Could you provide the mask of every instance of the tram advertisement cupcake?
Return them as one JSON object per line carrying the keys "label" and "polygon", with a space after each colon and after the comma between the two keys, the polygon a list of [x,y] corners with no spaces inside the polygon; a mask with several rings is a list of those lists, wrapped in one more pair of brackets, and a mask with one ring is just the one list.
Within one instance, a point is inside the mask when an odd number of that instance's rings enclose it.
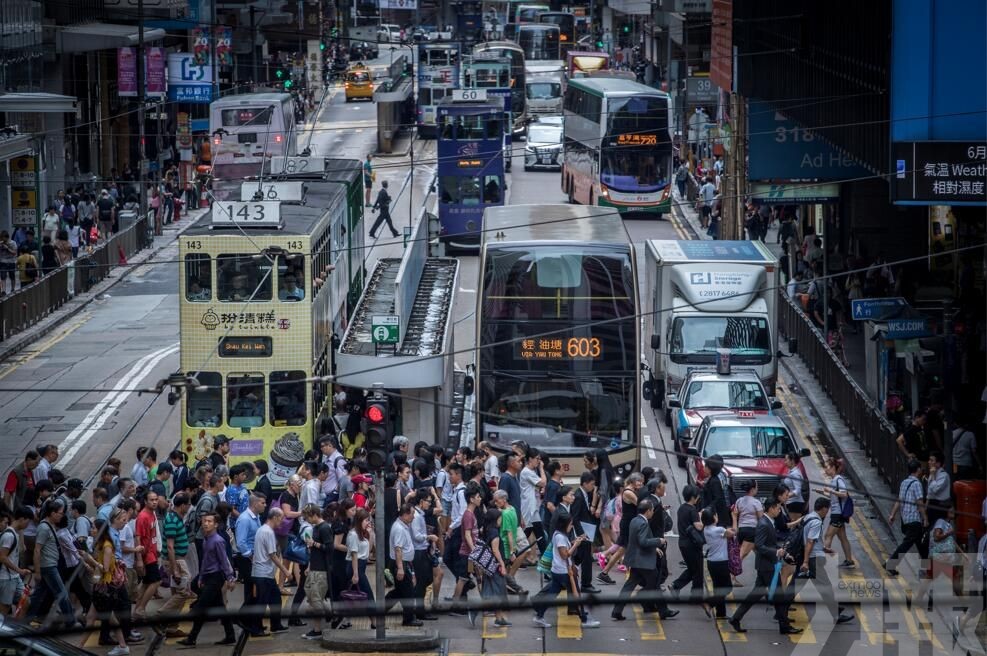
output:
{"label": "tram advertisement cupcake", "polygon": [[269,480],[274,487],[284,487],[289,477],[295,473],[304,460],[305,452],[305,447],[299,435],[294,432],[288,432],[276,441],[270,452],[269,461],[270,465]]}

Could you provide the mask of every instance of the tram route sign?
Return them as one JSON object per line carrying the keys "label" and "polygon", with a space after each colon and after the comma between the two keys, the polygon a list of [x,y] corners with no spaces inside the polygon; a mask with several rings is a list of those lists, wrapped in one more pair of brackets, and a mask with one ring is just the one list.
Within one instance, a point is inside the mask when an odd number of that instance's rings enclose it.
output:
{"label": "tram route sign", "polygon": [[259,183],[250,181],[242,182],[241,187],[240,200],[246,202],[252,201],[259,190],[261,194],[261,200],[268,201],[282,201],[295,202],[302,201],[304,193],[303,182],[298,180],[292,181],[265,182]]}
{"label": "tram route sign", "polygon": [[373,344],[396,344],[399,342],[400,332],[399,317],[396,315],[373,315],[371,333]]}
{"label": "tram route sign", "polygon": [[454,102],[485,102],[488,98],[486,89],[456,89],[451,92]]}
{"label": "tram route sign", "polygon": [[281,156],[275,156],[271,158],[271,164],[270,169],[273,174],[284,175],[321,173],[325,172],[325,159],[321,157],[314,157],[292,156],[287,157]]}
{"label": "tram route sign", "polygon": [[280,227],[280,201],[224,201],[215,203],[211,211],[213,225],[238,225],[242,227]]}

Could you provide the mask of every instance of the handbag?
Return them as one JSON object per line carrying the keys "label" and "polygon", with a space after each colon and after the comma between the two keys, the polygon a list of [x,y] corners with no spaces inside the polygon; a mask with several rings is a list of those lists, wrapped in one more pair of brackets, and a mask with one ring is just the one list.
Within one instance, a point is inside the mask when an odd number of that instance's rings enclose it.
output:
{"label": "handbag", "polygon": [[739,541],[735,538],[731,538],[727,541],[728,553],[728,568],[732,576],[738,576],[742,574],[743,570],[743,562],[740,555],[741,550]]}
{"label": "handbag", "polygon": [[288,536],[287,543],[282,555],[283,559],[304,566],[309,564],[309,551],[303,539],[297,535],[292,534]]}
{"label": "handbag", "polygon": [[536,568],[537,571],[542,574],[550,574],[552,566],[554,546],[551,542],[543,552],[537,563]]}
{"label": "handbag", "polygon": [[494,554],[485,541],[478,539],[473,549],[469,555],[468,559],[483,570],[483,572],[491,576],[495,575],[499,570],[499,565]]}
{"label": "handbag", "polygon": [[938,562],[950,564],[956,564],[959,550],[953,534],[938,542],[931,536],[929,549],[930,557]]}
{"label": "handbag", "polygon": [[356,585],[352,585],[349,589],[344,590],[340,592],[340,599],[345,602],[356,603],[368,601],[368,595],[363,591],[359,589]]}
{"label": "handbag", "polygon": [[[292,518],[283,517],[281,523],[273,529],[276,536],[281,537],[286,537],[291,533],[291,529],[296,519]],[[279,497],[271,502],[271,508],[281,508],[281,499]]]}

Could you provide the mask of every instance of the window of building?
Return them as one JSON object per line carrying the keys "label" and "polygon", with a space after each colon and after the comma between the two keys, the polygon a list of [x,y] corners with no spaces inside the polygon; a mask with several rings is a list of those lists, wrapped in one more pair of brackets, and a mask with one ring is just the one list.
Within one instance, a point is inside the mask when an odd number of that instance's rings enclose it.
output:
{"label": "window of building", "polygon": [[305,299],[305,263],[303,254],[288,254],[277,257],[279,291],[278,296],[279,300],[287,302],[297,302]]}
{"label": "window of building", "polygon": [[219,427],[222,423],[222,375],[214,372],[198,372],[193,375],[199,383],[199,388],[191,387],[187,388],[186,422],[189,427]]}
{"label": "window of building", "polygon": [[270,262],[266,257],[244,254],[231,254],[217,256],[218,300],[227,302],[268,301],[272,300],[272,277],[270,273]]}
{"label": "window of building", "polygon": [[269,382],[272,423],[276,426],[298,426],[306,423],[306,375],[304,371],[275,371],[270,374]]}
{"label": "window of building", "polygon": [[185,255],[185,293],[187,301],[198,302],[207,302],[212,300],[212,277],[210,255],[196,253]]}
{"label": "window of building", "polygon": [[264,425],[265,419],[265,408],[264,377],[260,374],[232,374],[227,377],[227,422],[230,427],[256,427]]}

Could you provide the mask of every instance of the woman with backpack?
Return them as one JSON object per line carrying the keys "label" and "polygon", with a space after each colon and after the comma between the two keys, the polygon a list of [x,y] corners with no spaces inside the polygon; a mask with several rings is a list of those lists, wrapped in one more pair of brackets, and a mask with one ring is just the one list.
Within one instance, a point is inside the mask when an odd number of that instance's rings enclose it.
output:
{"label": "woman with backpack", "polygon": [[829,497],[831,503],[830,522],[824,536],[824,551],[830,554],[834,552],[831,547],[833,539],[838,536],[844,553],[844,558],[839,567],[849,569],[856,567],[852,554],[852,548],[847,535],[846,526],[853,513],[853,502],[848,490],[847,482],[842,473],[844,466],[842,460],[830,456],[824,463],[824,473],[830,479],[829,484],[824,488],[815,490],[820,494]]}

